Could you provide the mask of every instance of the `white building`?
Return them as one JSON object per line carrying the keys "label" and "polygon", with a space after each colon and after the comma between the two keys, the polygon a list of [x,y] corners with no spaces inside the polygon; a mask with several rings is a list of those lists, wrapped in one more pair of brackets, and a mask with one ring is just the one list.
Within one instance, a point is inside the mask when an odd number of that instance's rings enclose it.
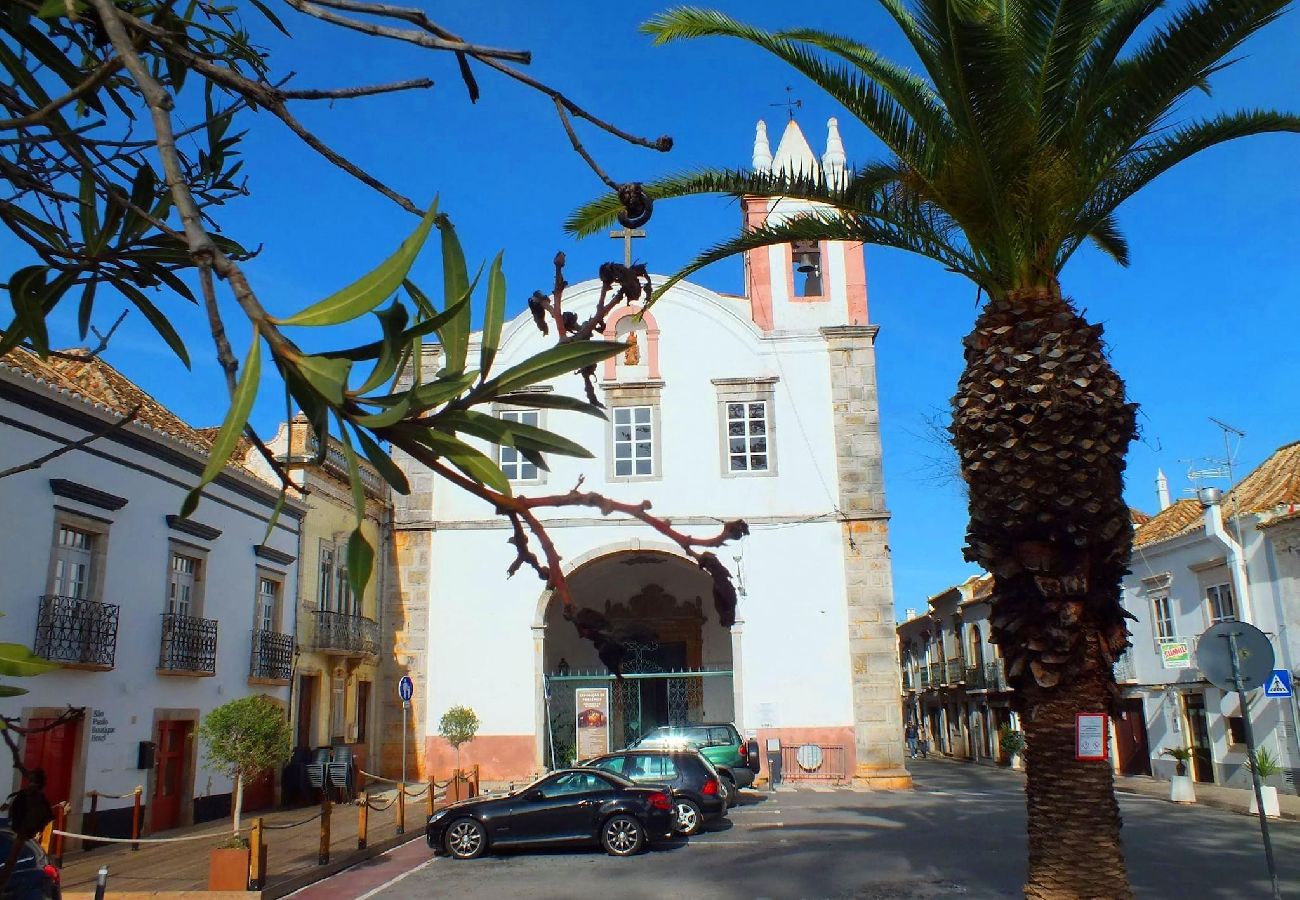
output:
{"label": "white building", "polygon": [[[396,650],[417,680],[417,732],[428,736],[424,764],[442,772],[452,765],[452,750],[435,734],[443,711],[458,704],[474,707],[483,723],[477,738],[460,751],[463,763],[481,763],[484,779],[526,776],[573,746],[574,687],[606,687],[612,692],[611,743],[615,747],[660,723],[727,721],[792,748],[811,743],[824,747],[822,767],[812,775],[847,777],[882,786],[904,786],[898,675],[874,365],[875,326],[869,320],[862,245],[826,242],[768,248],[747,254],[745,295],[725,295],[681,282],[637,322],[633,306],[612,313],[607,333],[636,345],[603,365],[597,380],[609,421],[569,412],[520,410],[503,403],[494,411],[560,432],[593,451],[595,459],[550,458],[548,473],[504,450],[498,461],[521,493],[563,493],[583,477],[585,487],[625,501],[648,500],[678,528],[711,535],[723,520],[743,518],[752,534],[720,551],[741,588],[739,621],[728,631],[712,609],[710,578],[649,528],[582,509],[556,510],[546,521],[565,563],[577,605],[600,611],[631,644],[626,681],[615,682],[531,572],[504,577],[513,556],[508,523],[485,505],[405,458],[414,493],[397,501],[396,525],[404,620],[413,622]],[[774,158],[761,122],[753,151],[756,169],[813,172],[820,165],[796,123],[788,124]],[[503,369],[549,346],[526,313],[506,325],[496,365]],[[742,205],[745,223],[754,225],[809,208],[799,201],[749,197]],[[584,317],[594,308],[601,285],[590,280],[567,288],[564,307]],[[844,170],[843,150],[833,119],[821,165],[836,177]],[[577,374],[554,379],[546,388],[581,397]],[[424,371],[435,371],[438,347],[430,346]]]}
{"label": "white building", "polygon": [[[1125,578],[1123,603],[1139,620],[1130,624],[1133,646],[1117,666],[1127,714],[1116,723],[1116,766],[1121,772],[1169,777],[1175,762],[1161,751],[1185,746],[1193,750],[1191,773],[1198,781],[1245,786],[1249,783],[1242,712],[1236,697],[1210,685],[1197,667],[1197,638],[1216,622],[1235,619],[1252,624],[1271,636],[1278,669],[1300,672],[1300,444],[1286,444],[1224,495],[1207,506],[1192,498],[1170,503],[1163,474],[1159,479],[1162,510],[1136,530],[1130,575]],[[1295,699],[1268,699],[1256,690],[1249,705],[1257,741],[1293,775],[1300,766]]]}
{"label": "white building", "polygon": [[[71,800],[70,831],[82,830],[87,791],[124,795],[143,785],[146,829],[154,831],[222,815],[229,809],[230,782],[206,767],[195,726],[214,706],[254,692],[287,705],[293,653],[293,597],[302,507],[291,499],[266,543],[262,543],[278,492],[245,470],[230,466],[207,489],[192,519],[176,515],[206,463],[210,438],[190,427],[101,360],[50,359],[44,362],[21,350],[0,358],[0,471],[24,464],[92,435],[102,435],[33,469],[0,478],[5,540],[0,541],[0,606],[4,640],[28,645],[63,669],[19,682],[29,693],[2,702],[29,725],[56,717],[69,706],[86,708],[85,718],[25,739],[25,765],[45,769],[51,801]],[[130,829],[129,801],[103,799],[97,812],[97,834],[123,834]],[[274,781],[253,787],[252,807],[274,802]],[[137,406],[138,418],[118,430],[103,432]]]}

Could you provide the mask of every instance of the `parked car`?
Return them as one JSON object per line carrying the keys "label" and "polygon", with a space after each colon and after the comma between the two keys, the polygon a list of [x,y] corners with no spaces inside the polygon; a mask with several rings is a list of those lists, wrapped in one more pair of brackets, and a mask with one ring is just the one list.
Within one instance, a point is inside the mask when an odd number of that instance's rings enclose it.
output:
{"label": "parked car", "polygon": [[[20,849],[8,883],[0,895],[5,900],[61,900],[59,870],[34,840],[29,840]],[[7,823],[0,825],[0,863],[7,859],[17,837]]]}
{"label": "parked car", "polygon": [[761,764],[757,740],[745,741],[733,723],[704,723],[681,726],[663,726],[653,729],[629,745],[627,749],[660,748],[698,750],[719,772],[727,805],[734,806],[738,800],[738,788],[750,787]]}
{"label": "parked car", "polygon": [[515,792],[499,797],[483,797],[458,803],[434,813],[427,821],[426,840],[436,854],[444,853],[459,859],[474,859],[490,848],[529,845],[598,843],[612,856],[632,856],[651,843],[673,837],[673,803],[668,787],[639,785],[609,771],[581,768],[554,772]]}
{"label": "parked car", "polygon": [[676,831],[689,836],[698,833],[705,824],[723,817],[727,809],[720,776],[714,767],[698,750],[643,749],[621,751],[594,758],[582,765],[611,772],[636,783],[662,785],[672,790]]}

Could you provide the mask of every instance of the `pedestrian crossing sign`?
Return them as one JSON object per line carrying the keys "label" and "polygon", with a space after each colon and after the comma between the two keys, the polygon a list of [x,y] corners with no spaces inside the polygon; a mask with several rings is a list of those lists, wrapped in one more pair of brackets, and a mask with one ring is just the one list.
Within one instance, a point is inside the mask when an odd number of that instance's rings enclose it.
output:
{"label": "pedestrian crossing sign", "polygon": [[1293,694],[1291,674],[1287,669],[1273,669],[1265,685],[1265,693],[1266,697],[1285,698],[1290,698]]}

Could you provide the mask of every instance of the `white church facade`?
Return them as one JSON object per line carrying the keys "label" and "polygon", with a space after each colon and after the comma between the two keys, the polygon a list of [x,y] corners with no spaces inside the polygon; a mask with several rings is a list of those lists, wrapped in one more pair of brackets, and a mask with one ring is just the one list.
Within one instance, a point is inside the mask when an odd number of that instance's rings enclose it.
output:
{"label": "white church facade", "polygon": [[[639,305],[611,313],[607,332],[635,345],[598,369],[597,385],[609,420],[558,410],[523,410],[502,402],[493,414],[520,418],[567,436],[593,452],[593,459],[548,458],[549,472],[536,469],[512,452],[488,447],[521,495],[563,493],[577,484],[622,501],[647,500],[678,529],[711,536],[724,520],[744,519],[751,534],[718,551],[740,590],[736,624],[725,629],[712,606],[711,580],[669,542],[642,524],[579,508],[551,510],[546,525],[562,556],[576,605],[598,610],[628,645],[623,680],[616,680],[562,614],[557,601],[527,568],[508,580],[504,571],[514,557],[509,524],[489,507],[399,454],[414,490],[397,501],[395,524],[399,583],[390,614],[398,616],[396,661],[416,682],[414,735],[424,740],[421,770],[444,772],[455,755],[437,734],[439,718],[452,705],[470,706],[483,722],[477,737],[461,748],[461,764],[480,764],[484,780],[519,778],[567,759],[574,745],[575,689],[608,688],[610,744],[614,748],[658,725],[729,721],[761,740],[823,747],[822,774],[888,788],[911,784],[903,765],[898,674],[874,358],[877,328],[869,319],[862,245],[827,242],[769,248],[746,255],[744,296],[724,295],[683,281],[638,319]],[[820,165],[795,122],[790,122],[774,157],[760,122],[754,163],[770,170],[844,169],[843,149],[833,119]],[[506,324],[496,364],[503,369],[549,346],[527,312]],[[808,208],[798,201],[749,197],[742,207],[749,226]],[[595,307],[601,283],[591,280],[567,288],[564,306],[585,318]],[[556,377],[542,389],[581,397],[580,375]],[[439,346],[430,344],[425,368],[436,365]]]}

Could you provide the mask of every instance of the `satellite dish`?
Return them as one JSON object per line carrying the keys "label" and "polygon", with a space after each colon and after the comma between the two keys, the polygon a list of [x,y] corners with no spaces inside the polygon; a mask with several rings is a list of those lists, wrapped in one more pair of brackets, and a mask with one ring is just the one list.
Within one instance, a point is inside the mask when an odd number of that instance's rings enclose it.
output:
{"label": "satellite dish", "polygon": [[1241,682],[1240,689],[1247,691],[1264,686],[1273,670],[1274,662],[1274,650],[1266,634],[1254,626],[1241,622],[1231,621],[1216,624],[1202,634],[1198,641],[1196,654],[1198,667],[1209,682],[1224,691],[1235,691],[1239,688],[1234,680],[1229,635],[1235,636],[1238,667]]}

